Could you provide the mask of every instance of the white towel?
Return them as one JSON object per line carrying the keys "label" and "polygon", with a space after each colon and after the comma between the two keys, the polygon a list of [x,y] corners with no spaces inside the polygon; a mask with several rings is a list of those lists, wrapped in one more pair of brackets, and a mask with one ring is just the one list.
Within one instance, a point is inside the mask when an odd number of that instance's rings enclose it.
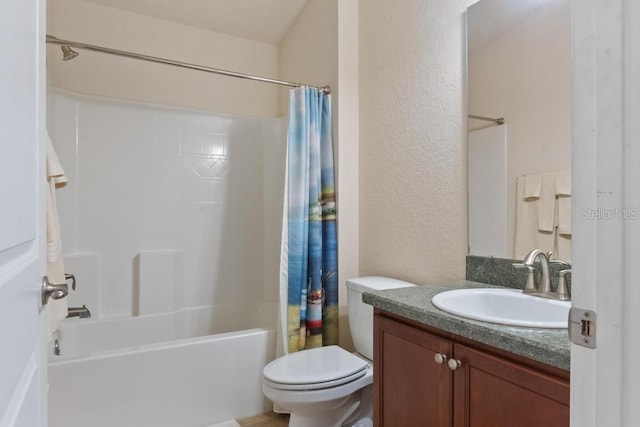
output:
{"label": "white towel", "polygon": [[[55,284],[65,283],[65,274],[63,262],[61,235],[55,195],[56,188],[66,186],[67,180],[58,158],[48,135],[47,134],[46,159],[46,163],[48,187],[46,220],[47,228],[47,276],[50,283]],[[51,340],[53,333],[57,330],[59,322],[66,317],[68,313],[67,302],[66,298],[55,300],[49,299],[46,307],[47,317],[47,341]]]}
{"label": "white towel", "polygon": [[542,188],[542,182],[541,175],[533,175],[533,180],[528,180],[532,175],[518,177],[516,185],[516,214],[514,256],[515,259],[523,259],[531,249],[538,248],[546,252],[553,251],[554,247],[555,233],[543,231],[539,230],[538,222],[540,197]]}
{"label": "white towel", "polygon": [[540,196],[538,200],[538,230],[545,232],[553,232],[555,224],[556,200],[556,173],[552,173],[548,174],[543,174],[540,181],[542,182]]}
{"label": "white towel", "polygon": [[538,174],[532,174],[519,177],[518,180],[522,180],[522,190],[520,193],[520,197],[527,201],[531,201],[539,199],[541,194],[542,184],[542,175]]}
{"label": "white towel", "polygon": [[537,220],[538,230],[544,232],[553,232],[555,219],[555,202],[556,182],[555,173],[547,174],[532,174],[524,176],[524,192],[522,197],[524,201],[529,202],[537,201]]}
{"label": "white towel", "polygon": [[521,259],[533,248],[539,248],[546,252],[552,251],[555,259],[571,260],[571,211],[572,207],[571,198],[571,171],[562,171],[552,173],[528,175],[519,177],[516,186],[516,230],[515,235],[514,258]]}
{"label": "white towel", "polygon": [[557,172],[556,182],[557,214],[556,224],[558,228],[558,233],[561,235],[571,235],[572,210],[571,191],[571,171],[568,171]]}

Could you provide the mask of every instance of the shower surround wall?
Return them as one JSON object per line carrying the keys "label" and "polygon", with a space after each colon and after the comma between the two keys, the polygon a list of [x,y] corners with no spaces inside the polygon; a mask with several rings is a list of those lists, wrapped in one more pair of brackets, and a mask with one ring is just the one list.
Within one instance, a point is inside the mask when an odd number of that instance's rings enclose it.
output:
{"label": "shower surround wall", "polygon": [[78,290],[70,294],[70,305],[87,304],[95,318],[117,317],[175,311],[185,307],[239,304],[251,301],[277,301],[280,235],[286,142],[286,122],[281,119],[246,118],[93,97],[53,90],[49,94],[49,131],[70,183],[60,194],[58,200],[67,270],[78,277]]}

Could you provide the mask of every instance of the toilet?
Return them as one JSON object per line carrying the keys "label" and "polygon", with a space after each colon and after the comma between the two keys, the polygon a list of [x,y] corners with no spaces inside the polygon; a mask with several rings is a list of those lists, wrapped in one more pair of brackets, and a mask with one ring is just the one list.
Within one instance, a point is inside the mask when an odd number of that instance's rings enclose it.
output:
{"label": "toilet", "polygon": [[350,330],[357,351],[353,354],[337,346],[328,346],[291,353],[281,357],[268,364],[263,370],[263,394],[284,412],[290,413],[289,427],[311,427],[352,426],[361,427],[372,426],[373,340],[373,307],[362,302],[362,292],[375,291],[415,286],[411,283],[384,277],[371,276],[351,279],[347,281],[347,299]]}

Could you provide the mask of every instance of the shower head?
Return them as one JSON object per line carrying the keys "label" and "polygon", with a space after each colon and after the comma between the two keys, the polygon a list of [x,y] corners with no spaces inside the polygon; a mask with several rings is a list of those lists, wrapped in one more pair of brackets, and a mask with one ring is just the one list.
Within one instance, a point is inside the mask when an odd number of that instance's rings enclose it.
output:
{"label": "shower head", "polygon": [[62,44],[61,48],[63,53],[63,60],[66,61],[71,60],[78,56],[80,54],[79,53],[75,51],[68,46]]}

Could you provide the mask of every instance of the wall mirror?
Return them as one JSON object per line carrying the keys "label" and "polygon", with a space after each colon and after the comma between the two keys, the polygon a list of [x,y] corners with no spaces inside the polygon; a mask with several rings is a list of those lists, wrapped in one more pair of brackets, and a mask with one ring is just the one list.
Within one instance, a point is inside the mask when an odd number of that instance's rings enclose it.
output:
{"label": "wall mirror", "polygon": [[[524,256],[523,252],[537,247],[546,251],[554,250],[553,257],[571,262],[571,227],[570,196],[572,83],[571,78],[571,9],[569,0],[480,0],[467,10],[467,44],[469,135],[468,144],[469,206],[469,235],[470,255],[520,259]],[[501,126],[493,118],[505,118]],[[471,117],[482,116],[485,120]]]}

